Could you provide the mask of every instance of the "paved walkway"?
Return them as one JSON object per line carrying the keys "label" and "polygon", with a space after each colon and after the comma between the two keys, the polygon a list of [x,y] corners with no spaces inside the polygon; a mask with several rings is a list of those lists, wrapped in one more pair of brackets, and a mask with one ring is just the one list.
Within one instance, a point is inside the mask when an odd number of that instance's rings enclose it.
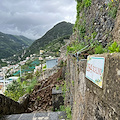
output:
{"label": "paved walkway", "polygon": [[28,113],[20,114],[6,115],[4,118],[0,119],[1,120],[65,120],[66,115],[65,112],[50,112],[46,113]]}

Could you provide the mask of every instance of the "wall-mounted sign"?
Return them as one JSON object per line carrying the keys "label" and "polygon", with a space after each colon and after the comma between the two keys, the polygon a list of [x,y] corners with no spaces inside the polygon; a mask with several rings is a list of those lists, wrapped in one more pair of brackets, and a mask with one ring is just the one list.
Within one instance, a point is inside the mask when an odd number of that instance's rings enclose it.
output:
{"label": "wall-mounted sign", "polygon": [[101,88],[102,88],[103,77],[104,67],[105,58],[103,57],[92,57],[88,56],[87,59],[86,75],[86,79],[87,78],[97,85]]}

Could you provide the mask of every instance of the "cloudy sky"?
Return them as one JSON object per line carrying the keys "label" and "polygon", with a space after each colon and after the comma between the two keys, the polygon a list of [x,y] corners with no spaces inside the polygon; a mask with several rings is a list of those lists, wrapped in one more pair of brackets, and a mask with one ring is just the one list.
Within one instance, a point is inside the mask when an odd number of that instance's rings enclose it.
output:
{"label": "cloudy sky", "polygon": [[4,33],[12,34],[17,35],[23,35],[29,38],[33,39],[37,39],[41,37],[46,32],[56,24],[62,21],[66,21],[68,22],[75,23],[76,15],[76,4],[75,0],[1,0],[0,3],[0,31]]}

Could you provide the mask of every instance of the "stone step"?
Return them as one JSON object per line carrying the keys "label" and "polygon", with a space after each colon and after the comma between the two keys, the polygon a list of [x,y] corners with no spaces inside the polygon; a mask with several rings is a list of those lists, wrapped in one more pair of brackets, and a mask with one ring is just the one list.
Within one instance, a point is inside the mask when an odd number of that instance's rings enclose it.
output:
{"label": "stone step", "polygon": [[27,113],[19,114],[7,115],[0,119],[1,120],[65,120],[66,119],[66,115],[65,112],[45,112],[41,113],[35,112],[37,113]]}

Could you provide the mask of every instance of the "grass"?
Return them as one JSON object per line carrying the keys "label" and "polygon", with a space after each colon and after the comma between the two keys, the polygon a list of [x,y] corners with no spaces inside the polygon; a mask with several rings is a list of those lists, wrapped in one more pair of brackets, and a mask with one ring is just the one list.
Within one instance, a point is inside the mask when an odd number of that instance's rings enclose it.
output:
{"label": "grass", "polygon": [[74,29],[79,26],[80,12],[85,8],[87,8],[91,6],[92,2],[92,0],[76,0],[77,2],[77,7],[76,8],[77,12],[75,26],[74,24]]}
{"label": "grass", "polygon": [[66,112],[67,120],[71,120],[72,119],[72,115],[71,108],[70,106],[65,107],[63,104],[61,107],[60,105],[60,111],[65,111]]}
{"label": "grass", "polygon": [[114,19],[116,18],[117,11],[118,7],[118,3],[115,2],[117,1],[113,1],[108,4],[109,12],[108,10],[108,15]]}

